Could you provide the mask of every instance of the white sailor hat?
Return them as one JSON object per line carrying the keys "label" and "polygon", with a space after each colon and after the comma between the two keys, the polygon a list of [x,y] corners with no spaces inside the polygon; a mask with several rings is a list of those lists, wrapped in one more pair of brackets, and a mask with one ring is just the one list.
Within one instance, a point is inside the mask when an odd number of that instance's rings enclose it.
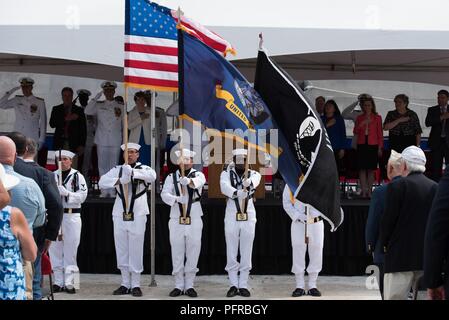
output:
{"label": "white sailor hat", "polygon": [[71,159],[75,156],[75,153],[72,152],[67,150],[61,150],[61,152],[57,151],[55,151],[55,155],[58,159],[59,158],[59,154],[61,154],[61,157],[67,157]]}
{"label": "white sailor hat", "polygon": [[80,94],[84,94],[88,96],[92,95],[91,94],[91,92],[89,90],[85,89],[79,89],[78,91],[77,89],[77,94],[80,95]]}
{"label": "white sailor hat", "polygon": [[[127,143],[128,149],[135,149],[136,151],[140,151],[138,150],[142,147],[139,144],[135,143]],[[122,150],[125,151],[125,144],[122,144],[121,147]]]}
{"label": "white sailor hat", "polygon": [[8,191],[20,183],[20,179],[17,177],[6,173],[4,168],[2,164],[0,164],[0,181],[3,185],[6,190]]}
{"label": "white sailor hat", "polygon": [[235,149],[232,151],[232,155],[235,156],[247,156],[247,150],[245,149]]}
{"label": "white sailor hat", "polygon": [[388,162],[392,162],[392,163],[398,160],[402,157],[401,153],[398,152],[394,150],[391,150],[391,152],[390,156],[388,160]]}
{"label": "white sailor hat", "polygon": [[426,157],[423,151],[423,150],[416,146],[410,146],[403,150],[402,154],[402,158],[406,161],[413,164],[425,166],[426,162]]}
{"label": "white sailor hat", "polygon": [[33,85],[34,84],[34,80],[32,78],[28,77],[23,77],[19,79],[19,83],[23,86],[29,85]]}
{"label": "white sailor hat", "polygon": [[[182,156],[185,157],[193,158],[195,155],[197,153],[188,149],[184,148],[182,150]],[[181,150],[177,150],[176,152],[175,150],[175,154],[178,158],[181,157]]]}
{"label": "white sailor hat", "polygon": [[113,81],[103,81],[101,85],[101,88],[105,89],[106,88],[115,88],[113,89],[117,88],[117,84]]}

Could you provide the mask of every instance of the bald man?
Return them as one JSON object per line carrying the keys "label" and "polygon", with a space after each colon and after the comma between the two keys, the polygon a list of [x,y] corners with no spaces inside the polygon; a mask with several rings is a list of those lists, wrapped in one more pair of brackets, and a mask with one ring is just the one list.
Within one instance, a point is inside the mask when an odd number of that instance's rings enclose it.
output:
{"label": "bald man", "polygon": [[[31,232],[34,227],[38,227],[43,225],[45,221],[45,215],[46,211],[45,206],[45,199],[39,187],[35,181],[19,174],[14,171],[13,166],[16,160],[16,147],[14,141],[5,136],[0,136],[0,162],[4,167],[6,173],[17,177],[20,179],[20,183],[14,188],[10,190],[11,196],[11,206],[19,208],[24,214],[27,220]],[[24,261],[24,267],[26,278],[26,291],[27,299],[32,300],[33,298],[32,282],[33,276],[33,272],[31,262],[27,261]]]}

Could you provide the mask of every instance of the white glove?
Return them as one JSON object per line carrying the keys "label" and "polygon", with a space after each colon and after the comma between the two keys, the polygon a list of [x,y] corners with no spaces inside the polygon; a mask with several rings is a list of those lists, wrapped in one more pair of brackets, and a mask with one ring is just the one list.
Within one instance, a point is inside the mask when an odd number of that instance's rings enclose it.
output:
{"label": "white glove", "polygon": [[144,172],[143,174],[143,169],[132,169],[132,175],[134,179],[144,180],[145,176]]}
{"label": "white glove", "polygon": [[103,94],[103,91],[101,91],[98,93],[97,94],[94,98],[94,100],[98,100]]}
{"label": "white glove", "polygon": [[120,183],[122,184],[126,184],[130,182],[131,181],[132,169],[129,165],[123,165],[122,168],[122,175],[120,179]]}
{"label": "white glove", "polygon": [[131,166],[129,165],[123,165],[122,168],[122,175],[126,175],[131,176],[133,172],[133,170]]}
{"label": "white glove", "polygon": [[182,177],[180,180],[180,184],[184,186],[188,185],[190,183],[191,179],[186,177]]}
{"label": "white glove", "polygon": [[69,194],[69,192],[64,186],[60,185],[58,186],[59,192],[59,194],[62,196],[68,196]]}
{"label": "white glove", "polygon": [[7,91],[6,94],[10,95],[11,94],[15,92],[16,91],[22,87],[20,86],[16,86],[18,87],[15,87]]}
{"label": "white glove", "polygon": [[187,204],[188,202],[188,198],[185,196],[178,196],[176,199],[177,202],[183,204]]}
{"label": "white glove", "polygon": [[237,196],[239,199],[243,199],[247,198],[248,194],[248,191],[244,190],[238,190],[237,192]]}
{"label": "white glove", "polygon": [[242,183],[245,188],[249,187],[251,184],[251,180],[246,178],[247,179],[243,179]]}

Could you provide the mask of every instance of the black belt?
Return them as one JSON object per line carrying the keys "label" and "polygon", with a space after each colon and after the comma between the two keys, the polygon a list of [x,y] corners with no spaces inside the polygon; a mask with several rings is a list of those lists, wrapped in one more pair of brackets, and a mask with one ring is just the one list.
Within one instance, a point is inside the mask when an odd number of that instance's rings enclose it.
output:
{"label": "black belt", "polygon": [[77,213],[81,213],[81,208],[64,208],[64,213],[72,214]]}
{"label": "black belt", "polygon": [[[323,220],[321,216],[313,218],[309,218],[307,221],[307,224],[311,224],[316,223]],[[302,223],[304,223],[306,222],[302,220],[298,220]]]}

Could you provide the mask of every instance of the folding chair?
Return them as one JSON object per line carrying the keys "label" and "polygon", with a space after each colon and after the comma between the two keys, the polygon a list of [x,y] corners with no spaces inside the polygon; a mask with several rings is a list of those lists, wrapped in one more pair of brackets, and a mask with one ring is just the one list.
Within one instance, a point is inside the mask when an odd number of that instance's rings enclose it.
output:
{"label": "folding chair", "polygon": [[[48,299],[49,300],[54,300],[53,284],[52,279],[52,268],[50,259],[48,255],[48,253],[43,253],[41,259],[41,264],[42,284],[42,295],[43,297]],[[48,275],[49,283],[49,290],[45,289],[44,288],[44,276],[45,276]]]}

